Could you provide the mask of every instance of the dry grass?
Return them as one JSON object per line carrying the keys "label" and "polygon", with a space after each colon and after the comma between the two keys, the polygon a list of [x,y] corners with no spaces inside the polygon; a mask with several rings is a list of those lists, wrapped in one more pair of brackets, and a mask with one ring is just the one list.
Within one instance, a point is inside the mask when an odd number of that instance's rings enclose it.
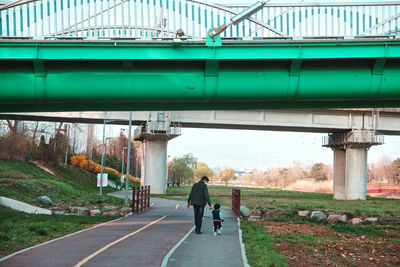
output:
{"label": "dry grass", "polygon": [[294,191],[307,192],[328,193],[332,193],[333,183],[333,181],[322,181],[318,182],[312,181],[302,180],[300,180],[288,186],[288,190]]}

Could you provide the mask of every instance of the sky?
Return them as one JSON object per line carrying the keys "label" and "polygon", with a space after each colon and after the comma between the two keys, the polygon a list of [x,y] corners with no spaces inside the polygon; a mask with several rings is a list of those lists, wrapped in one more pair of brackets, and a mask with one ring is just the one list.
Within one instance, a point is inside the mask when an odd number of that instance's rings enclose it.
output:
{"label": "sky", "polygon": [[[322,147],[322,138],[328,134],[314,133],[271,131],[212,129],[183,128],[182,135],[173,139],[168,142],[168,154],[170,161],[175,157],[181,157],[186,154],[191,153],[197,158],[199,162],[203,162],[212,168],[219,168],[228,167],[237,170],[243,169],[246,170],[265,170],[271,167],[278,167],[289,166],[296,162],[301,162],[307,165],[311,165],[318,162],[326,164],[333,165],[333,151],[329,148]],[[384,138],[384,145],[370,147],[368,154],[368,164],[376,163],[383,157],[387,157],[393,160],[400,157],[400,136],[392,136],[386,135]],[[125,128],[127,134],[128,126],[115,126],[107,125],[106,132],[107,137],[117,137],[121,128]],[[100,141],[102,136],[102,125],[96,126],[96,136]],[[132,126],[132,131],[137,127]]]}
{"label": "sky", "polygon": [[[211,167],[228,167],[236,169],[253,169],[264,170],[270,167],[288,166],[296,162],[302,162],[306,164],[312,164],[318,162],[322,162],[325,164],[333,164],[333,151],[328,148],[322,147],[322,137],[327,134],[292,132],[241,130],[202,129],[184,128],[181,136],[169,141],[168,146],[168,154],[171,158],[178,157],[191,152],[200,162],[204,162]],[[388,157],[392,160],[400,157],[400,136],[385,136],[385,144],[370,148],[368,155],[368,163],[373,163],[377,162],[384,156]]]}

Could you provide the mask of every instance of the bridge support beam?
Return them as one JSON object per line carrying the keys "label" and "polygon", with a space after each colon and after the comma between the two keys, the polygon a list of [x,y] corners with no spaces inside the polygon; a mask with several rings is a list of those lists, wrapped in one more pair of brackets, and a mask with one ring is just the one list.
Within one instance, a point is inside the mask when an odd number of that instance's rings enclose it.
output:
{"label": "bridge support beam", "polygon": [[383,137],[372,130],[353,130],[348,132],[342,132],[330,134],[324,141],[323,146],[332,148],[334,152],[333,193],[334,199],[341,200],[366,200],[367,190],[367,153],[369,148],[374,145],[379,145],[383,143]]}
{"label": "bridge support beam", "polygon": [[167,157],[167,148],[168,140],[144,140],[143,145],[143,153],[144,151],[142,174],[142,185],[148,186],[147,185],[151,186],[151,193],[158,194],[165,194],[167,187],[167,174],[168,170]]}
{"label": "bridge support beam", "polygon": [[143,149],[141,176],[141,185],[146,186],[151,186],[151,193],[158,194],[166,194],[168,174],[167,149],[168,141],[180,135],[181,133],[181,129],[179,125],[171,121],[169,112],[166,115],[164,111],[149,112],[147,123],[141,125],[135,130],[134,139],[137,140],[142,141]]}
{"label": "bridge support beam", "polygon": [[350,200],[366,200],[367,190],[367,154],[368,148],[362,147],[350,147],[346,149],[346,165],[345,188],[345,199]]}
{"label": "bridge support beam", "polygon": [[333,175],[334,179],[333,180],[333,195],[334,199],[340,200],[344,200],[346,199],[345,192],[345,188],[346,166],[346,150],[342,149],[333,149],[334,153]]}

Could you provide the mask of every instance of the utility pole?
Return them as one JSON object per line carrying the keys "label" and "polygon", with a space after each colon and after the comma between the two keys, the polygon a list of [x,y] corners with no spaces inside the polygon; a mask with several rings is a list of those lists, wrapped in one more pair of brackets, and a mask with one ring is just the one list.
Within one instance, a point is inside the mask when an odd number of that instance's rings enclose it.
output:
{"label": "utility pole", "polygon": [[68,156],[69,144],[68,146],[69,140],[69,125],[66,125],[65,131],[66,139],[66,147],[65,160],[64,165],[67,165],[67,160]]}
{"label": "utility pole", "polygon": [[125,149],[129,148],[127,147],[123,147],[122,152],[122,161],[121,174],[122,178],[121,176],[121,182],[124,180],[122,180],[124,177],[124,161],[125,157],[124,153]]}
{"label": "utility pole", "polygon": [[125,189],[125,204],[128,204],[128,198],[129,184],[130,166],[131,145],[131,141],[132,123],[132,112],[130,112],[129,120],[129,124],[128,143],[128,147],[127,166],[127,171]]}
{"label": "utility pole", "polygon": [[100,196],[102,196],[102,186],[103,178],[103,174],[104,164],[103,166],[104,160],[104,154],[105,150],[104,152],[105,146],[105,126],[106,120],[104,120],[103,125],[103,141],[102,150],[101,167],[100,184]]}

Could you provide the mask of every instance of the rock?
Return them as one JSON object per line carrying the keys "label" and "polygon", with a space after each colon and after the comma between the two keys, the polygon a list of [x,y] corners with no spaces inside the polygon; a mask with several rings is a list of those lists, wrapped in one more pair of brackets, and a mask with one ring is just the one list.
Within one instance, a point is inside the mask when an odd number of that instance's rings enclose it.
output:
{"label": "rock", "polygon": [[91,210],[90,211],[90,216],[100,216],[101,215],[101,211],[98,209],[93,209]]}
{"label": "rock", "polygon": [[52,214],[55,215],[64,215],[64,212],[62,211],[56,211],[54,209]]}
{"label": "rock", "polygon": [[121,210],[122,213],[128,213],[132,211],[132,208],[130,207],[123,207]]}
{"label": "rock", "polygon": [[256,221],[260,219],[262,217],[258,215],[250,215],[248,218],[249,221]]}
{"label": "rock", "polygon": [[345,223],[347,223],[347,216],[345,215],[339,215],[339,221]]}
{"label": "rock", "polygon": [[364,220],[367,221],[371,223],[376,223],[378,220],[378,218],[373,217],[369,217]]}
{"label": "rock", "polygon": [[262,215],[262,211],[257,209],[253,209],[253,211],[252,209],[250,213],[251,213],[250,217],[252,215],[261,216]]}
{"label": "rock", "polygon": [[328,223],[331,224],[336,224],[338,221],[343,222],[347,222],[347,218],[346,215],[340,215],[334,214],[330,214],[327,219]]}
{"label": "rock", "polygon": [[105,206],[102,208],[102,212],[106,212],[118,209],[118,207],[114,206]]}
{"label": "rock", "polygon": [[52,205],[52,206],[54,205],[51,199],[47,196],[40,196],[39,199],[41,202]]}
{"label": "rock", "polygon": [[102,215],[103,216],[119,216],[123,215],[119,212],[111,211],[107,212],[103,212]]}
{"label": "rock", "polygon": [[81,207],[72,207],[71,209],[71,213],[77,215],[84,215],[88,216],[89,214],[89,209]]}
{"label": "rock", "polygon": [[327,216],[321,211],[313,211],[311,215],[311,218],[314,219],[319,220],[323,220],[327,218]]}
{"label": "rock", "polygon": [[310,211],[308,210],[300,210],[302,211],[298,211],[298,215],[301,217],[307,217],[310,213]]}
{"label": "rock", "polygon": [[243,206],[241,206],[240,209],[240,214],[244,217],[248,217],[250,215],[250,211],[247,207]]}
{"label": "rock", "polygon": [[364,221],[360,218],[354,218],[350,220],[350,223],[354,225],[356,225],[361,223]]}

